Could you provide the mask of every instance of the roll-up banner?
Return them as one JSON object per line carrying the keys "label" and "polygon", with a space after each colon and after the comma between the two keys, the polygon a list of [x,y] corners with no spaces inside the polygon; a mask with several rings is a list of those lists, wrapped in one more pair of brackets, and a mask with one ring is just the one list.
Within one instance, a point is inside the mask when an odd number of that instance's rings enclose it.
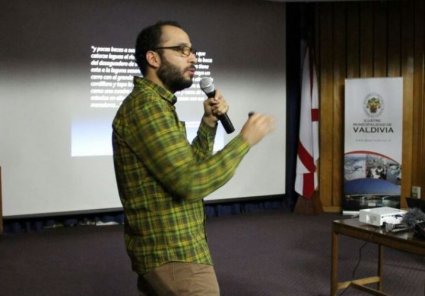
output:
{"label": "roll-up banner", "polygon": [[344,149],[344,193],[342,208],[344,214],[355,214],[361,209],[387,206],[395,208],[400,208],[402,153],[402,131],[403,81],[401,77],[389,78],[345,79],[345,133],[344,138],[345,142]]}

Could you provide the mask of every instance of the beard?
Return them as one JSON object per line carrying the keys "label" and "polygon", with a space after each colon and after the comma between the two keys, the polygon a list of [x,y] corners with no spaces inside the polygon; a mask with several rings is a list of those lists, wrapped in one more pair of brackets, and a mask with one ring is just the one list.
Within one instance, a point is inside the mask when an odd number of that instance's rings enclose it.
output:
{"label": "beard", "polygon": [[187,79],[182,75],[181,70],[174,65],[170,63],[162,56],[162,63],[157,73],[158,76],[165,86],[173,93],[187,88],[191,86],[193,82],[192,79]]}

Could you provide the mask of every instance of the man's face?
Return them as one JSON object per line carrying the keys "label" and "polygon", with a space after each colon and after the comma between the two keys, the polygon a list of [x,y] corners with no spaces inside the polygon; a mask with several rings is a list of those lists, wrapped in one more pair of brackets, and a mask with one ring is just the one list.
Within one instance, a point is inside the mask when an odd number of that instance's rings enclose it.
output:
{"label": "man's face", "polygon": [[[169,89],[172,92],[180,91],[191,86],[193,81],[193,77],[196,70],[194,66],[196,62],[196,56],[191,52],[187,57],[177,50],[169,49],[163,49],[161,56],[161,64],[157,71],[158,78],[161,80],[165,87]],[[179,28],[171,26],[164,26],[162,29],[161,47],[186,46],[191,48],[191,43],[188,35],[184,31]]]}
{"label": "man's face", "polygon": [[173,93],[184,89],[190,87],[192,84],[192,80],[193,76],[186,77],[184,74],[188,71],[187,66],[182,72],[182,68],[170,62],[163,55],[161,65],[158,70],[157,74],[160,79],[163,83],[165,87]]}

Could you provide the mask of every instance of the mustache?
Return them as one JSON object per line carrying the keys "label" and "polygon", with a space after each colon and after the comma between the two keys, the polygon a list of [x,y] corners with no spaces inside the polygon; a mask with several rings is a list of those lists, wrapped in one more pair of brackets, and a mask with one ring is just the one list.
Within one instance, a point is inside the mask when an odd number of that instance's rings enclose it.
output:
{"label": "mustache", "polygon": [[193,65],[188,67],[184,70],[189,71],[196,71],[196,67]]}

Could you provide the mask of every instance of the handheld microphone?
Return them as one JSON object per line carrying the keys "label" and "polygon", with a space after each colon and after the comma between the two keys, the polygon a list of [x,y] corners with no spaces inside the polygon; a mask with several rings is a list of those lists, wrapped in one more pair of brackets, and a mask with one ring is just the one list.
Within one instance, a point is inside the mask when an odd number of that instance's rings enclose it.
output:
{"label": "handheld microphone", "polygon": [[[215,87],[213,83],[213,79],[209,77],[205,77],[201,79],[200,83],[200,87],[207,96],[209,98],[211,98],[215,96],[216,90],[215,92]],[[226,113],[219,116],[218,117],[218,118],[222,124],[225,130],[228,134],[232,133],[235,130],[231,121],[227,114],[228,113]]]}

